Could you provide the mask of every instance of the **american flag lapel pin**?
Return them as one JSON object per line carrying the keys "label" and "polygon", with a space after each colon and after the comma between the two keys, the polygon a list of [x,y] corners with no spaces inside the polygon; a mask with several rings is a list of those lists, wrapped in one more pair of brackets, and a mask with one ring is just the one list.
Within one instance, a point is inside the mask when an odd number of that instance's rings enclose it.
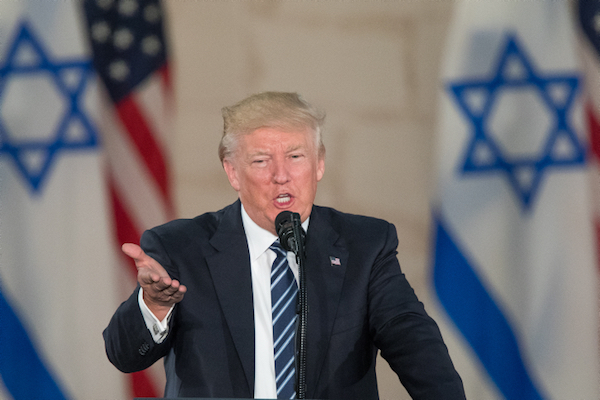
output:
{"label": "american flag lapel pin", "polygon": [[339,258],[338,257],[330,256],[330,260],[331,266],[341,266],[341,262]]}

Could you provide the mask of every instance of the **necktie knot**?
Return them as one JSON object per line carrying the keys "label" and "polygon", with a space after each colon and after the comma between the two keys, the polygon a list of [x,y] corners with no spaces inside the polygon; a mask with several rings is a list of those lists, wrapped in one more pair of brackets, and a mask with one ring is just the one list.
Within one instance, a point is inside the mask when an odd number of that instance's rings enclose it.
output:
{"label": "necktie knot", "polygon": [[276,254],[278,258],[281,256],[287,256],[287,252],[283,247],[279,241],[278,239],[271,244],[269,248],[276,253]]}

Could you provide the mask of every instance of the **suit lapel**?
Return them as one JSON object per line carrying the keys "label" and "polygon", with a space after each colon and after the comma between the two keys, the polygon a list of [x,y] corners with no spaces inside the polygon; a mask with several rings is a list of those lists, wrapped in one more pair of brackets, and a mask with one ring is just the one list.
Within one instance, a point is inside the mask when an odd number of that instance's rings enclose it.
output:
{"label": "suit lapel", "polygon": [[330,221],[326,219],[324,212],[317,207],[313,207],[306,242],[306,249],[307,257],[306,261],[307,297],[309,308],[307,322],[307,374],[308,398],[313,398],[323,364],[324,359],[323,355],[327,354],[334,322],[338,308],[348,260],[348,251],[345,245],[331,225]]}
{"label": "suit lapel", "polygon": [[208,265],[222,310],[245,373],[251,396],[254,392],[254,320],[250,262],[246,238],[241,219],[241,209],[239,199],[234,205],[226,210],[213,237],[210,242],[218,252],[207,258]]}

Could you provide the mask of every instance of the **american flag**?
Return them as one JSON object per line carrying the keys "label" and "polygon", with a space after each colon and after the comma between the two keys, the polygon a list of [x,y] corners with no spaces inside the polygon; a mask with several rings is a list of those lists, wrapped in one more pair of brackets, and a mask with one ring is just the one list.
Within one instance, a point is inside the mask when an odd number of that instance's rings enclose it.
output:
{"label": "american flag", "polygon": [[592,186],[595,191],[594,203],[595,207],[595,222],[599,264],[600,266],[600,3],[596,0],[579,0],[577,10],[582,37],[580,54],[583,60],[583,70],[585,77],[585,115],[591,150],[591,164],[595,171],[594,175],[596,179]]}
{"label": "american flag", "polygon": [[[115,239],[119,246],[126,242],[138,243],[143,230],[165,222],[174,216],[167,159],[167,144],[170,127],[172,96],[167,49],[163,27],[163,10],[159,0],[85,0],[83,4],[90,41],[92,46],[94,67],[101,78],[107,95],[107,105],[100,129],[107,156],[107,177],[114,220]],[[150,374],[145,371],[132,374],[132,393],[134,397],[155,397],[157,393]],[[132,261],[123,256],[124,274],[131,277],[131,283],[135,283],[136,269]]]}

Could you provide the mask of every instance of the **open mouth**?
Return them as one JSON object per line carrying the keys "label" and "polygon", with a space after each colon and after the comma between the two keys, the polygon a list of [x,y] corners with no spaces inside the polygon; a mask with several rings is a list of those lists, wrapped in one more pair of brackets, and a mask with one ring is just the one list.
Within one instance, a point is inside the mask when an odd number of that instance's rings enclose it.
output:
{"label": "open mouth", "polygon": [[278,205],[285,205],[291,202],[292,198],[291,195],[287,194],[280,194],[275,200]]}

